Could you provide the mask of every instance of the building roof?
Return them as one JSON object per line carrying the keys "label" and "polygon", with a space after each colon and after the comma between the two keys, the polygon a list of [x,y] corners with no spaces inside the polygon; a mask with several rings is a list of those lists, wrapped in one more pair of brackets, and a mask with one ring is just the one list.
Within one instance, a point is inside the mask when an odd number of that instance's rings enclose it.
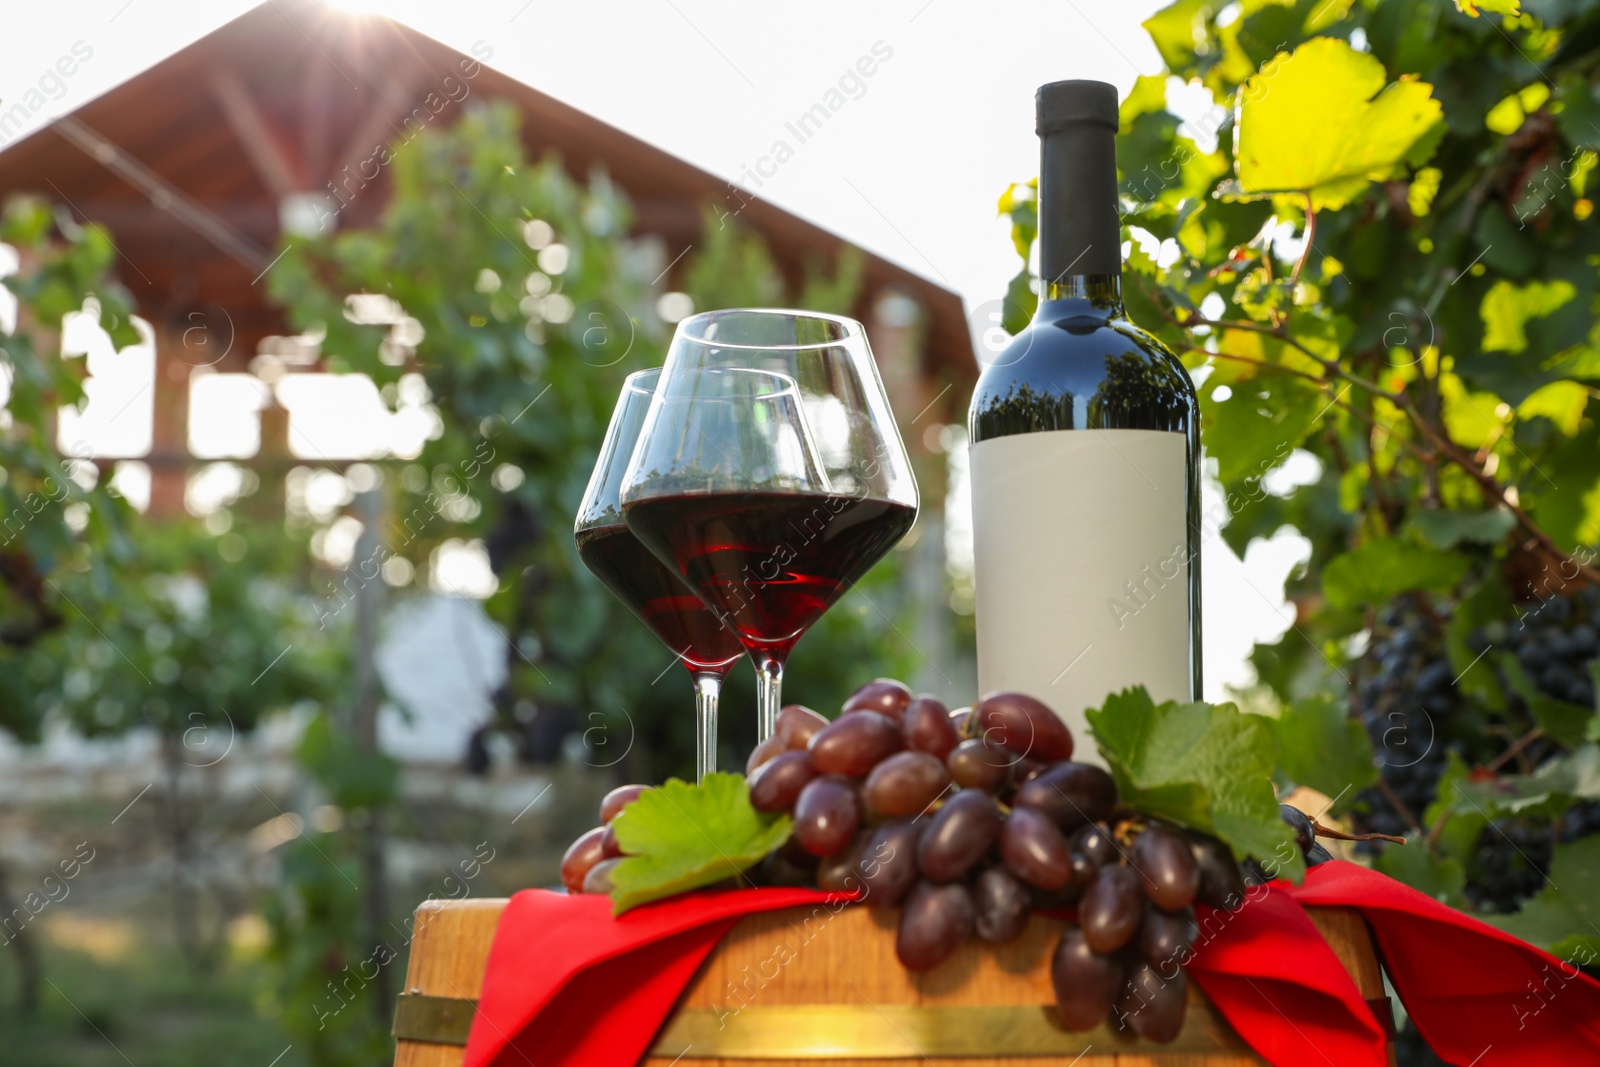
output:
{"label": "building roof", "polygon": [[[399,137],[406,116],[471,58],[402,24],[373,15],[355,19],[308,0],[269,0],[0,153],[0,195],[27,189],[67,203],[78,216],[105,224],[118,244],[121,276],[149,319],[174,318],[213,304],[227,309],[245,355],[265,336],[287,332],[287,323],[256,281],[278,249],[282,198],[297,191],[326,191],[326,181],[371,153],[373,145]],[[471,81],[470,95],[510,100],[524,115],[523,136],[533,159],[553,150],[576,175],[602,166],[635,203],[635,232],[661,235],[673,255],[697,239],[704,205],[724,203],[731,195],[727,182],[484,65]],[[897,290],[919,302],[925,315],[924,378],[969,382],[977,372],[961,301],[955,293],[880,257],[864,254],[864,294]],[[839,236],[761,200],[750,199],[739,220],[764,236],[780,269],[797,280],[809,263],[830,262],[847,243]],[[384,174],[339,217],[344,228],[372,221],[387,198]],[[448,122],[462,110],[453,104],[438,116]]]}

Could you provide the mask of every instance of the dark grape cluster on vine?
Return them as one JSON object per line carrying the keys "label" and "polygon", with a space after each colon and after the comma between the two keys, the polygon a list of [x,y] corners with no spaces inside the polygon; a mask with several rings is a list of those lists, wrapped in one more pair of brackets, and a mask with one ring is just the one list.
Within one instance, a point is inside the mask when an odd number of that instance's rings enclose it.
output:
{"label": "dark grape cluster on vine", "polygon": [[[748,876],[755,884],[808,886],[858,894],[867,907],[899,909],[896,951],[901,964],[917,972],[938,966],[972,936],[996,945],[1021,936],[1033,911],[1076,911],[1051,960],[1061,1022],[1071,1031],[1088,1031],[1104,1023],[1155,1042],[1172,1041],[1182,1027],[1187,999],[1186,971],[1198,931],[1195,904],[1236,909],[1246,901],[1247,884],[1269,879],[1258,863],[1248,861],[1248,877],[1225,843],[1125,808],[1111,776],[1100,767],[1072,760],[1074,741],[1065,724],[1044,704],[1020,694],[991,694],[971,709],[951,710],[932,696],[915,696],[900,682],[878,680],[855,692],[834,721],[798,704],[782,708],[774,736],[754,750],[747,765],[750,804],[759,811],[792,815],[792,836]],[[608,797],[602,826],[581,837],[569,851],[561,873],[569,891],[605,892],[618,855],[608,820],[632,796],[619,791]],[[1330,857],[1314,840],[1311,819],[1287,806],[1282,811],[1311,865]]]}
{"label": "dark grape cluster on vine", "polygon": [[1543,888],[1552,857],[1553,835],[1550,824],[1526,820],[1502,819],[1493,821],[1481,831],[1475,853],[1469,866],[1465,890],[1467,897],[1480,909],[1504,913],[1515,912],[1524,900]]}
{"label": "dark grape cluster on vine", "polygon": [[[1360,663],[1357,697],[1379,761],[1383,787],[1362,794],[1363,827],[1383,833],[1401,835],[1418,823],[1434,799],[1451,751],[1472,767],[1493,766],[1515,739],[1531,733],[1537,722],[1501,670],[1501,689],[1507,696],[1507,708],[1496,712],[1477,705],[1458,687],[1446,646],[1444,622],[1418,598],[1402,598],[1380,611],[1369,648]],[[1600,653],[1600,589],[1589,587],[1554,594],[1517,606],[1514,617],[1487,622],[1467,635],[1467,650],[1500,670],[1500,657],[1512,657],[1527,680],[1542,696],[1586,707],[1594,706],[1595,692],[1590,666]],[[1574,805],[1557,823],[1526,819],[1499,819],[1483,827],[1466,870],[1465,894],[1481,910],[1511,913],[1544,885],[1554,845],[1600,832],[1600,802]],[[1516,751],[1517,763],[1510,770],[1530,771],[1563,751],[1554,740],[1536,734]]]}
{"label": "dark grape cluster on vine", "polygon": [[1370,645],[1359,663],[1356,696],[1362,718],[1378,759],[1383,788],[1370,790],[1359,798],[1365,811],[1364,827],[1378,833],[1403,836],[1421,817],[1434,798],[1451,750],[1472,759],[1475,736],[1482,724],[1471,722],[1466,700],[1456,685],[1440,620],[1410,599],[1401,599],[1380,611]]}

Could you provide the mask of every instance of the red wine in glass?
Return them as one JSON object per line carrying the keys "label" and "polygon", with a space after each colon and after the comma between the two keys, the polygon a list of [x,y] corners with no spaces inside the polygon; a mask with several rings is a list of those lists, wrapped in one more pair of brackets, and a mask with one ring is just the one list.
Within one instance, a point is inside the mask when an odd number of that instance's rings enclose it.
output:
{"label": "red wine in glass", "polygon": [[579,530],[575,538],[581,561],[676,654],[693,676],[703,673],[725,674],[746,652],[737,634],[729,628],[688,587],[641,544],[626,525],[619,524]]}
{"label": "red wine in glass", "polygon": [[729,490],[648,497],[623,505],[628,527],[662,558],[671,560],[683,578],[715,612],[753,652],[784,658],[806,630],[909,530],[917,514],[914,506],[883,500],[808,492]]}

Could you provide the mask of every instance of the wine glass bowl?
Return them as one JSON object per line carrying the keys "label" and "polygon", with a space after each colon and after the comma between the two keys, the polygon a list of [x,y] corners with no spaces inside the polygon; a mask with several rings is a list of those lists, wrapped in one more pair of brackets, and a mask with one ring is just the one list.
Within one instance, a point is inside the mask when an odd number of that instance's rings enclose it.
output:
{"label": "wine glass bowl", "polygon": [[831,491],[842,495],[890,501],[916,509],[919,499],[915,480],[862,325],[849,318],[813,312],[772,309],[727,309],[695,315],[679,323],[667,363],[676,372],[719,367],[741,367],[781,373],[795,381]]}
{"label": "wine glass bowl", "polygon": [[664,563],[673,568],[740,637],[757,667],[760,738],[770,737],[781,702],[782,664],[801,635],[911,528],[919,502],[911,468],[860,325],[848,319],[797,311],[734,309],[695,316],[680,323],[619,495],[626,524]]}
{"label": "wine glass bowl", "polygon": [[633,374],[626,378],[575,522],[574,531],[578,555],[586,567],[639,617],[687,668],[694,680],[697,698],[697,773],[701,777],[715,769],[716,713],[721,681],[746,651],[741,640],[685,583],[634,536],[625,523],[618,494],[661,372],[653,369]]}

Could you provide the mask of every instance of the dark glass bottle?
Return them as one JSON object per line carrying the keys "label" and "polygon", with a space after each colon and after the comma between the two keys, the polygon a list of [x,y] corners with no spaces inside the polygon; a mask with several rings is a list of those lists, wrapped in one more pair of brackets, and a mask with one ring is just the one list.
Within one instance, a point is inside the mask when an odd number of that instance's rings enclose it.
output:
{"label": "dark glass bottle", "polygon": [[1167,348],[1128,319],[1123,305],[1115,146],[1118,118],[1116,89],[1106,83],[1066,80],[1041,87],[1037,97],[1041,160],[1038,207],[1041,298],[1034,319],[982,373],[970,406],[981,687],[1024,689],[1055,707],[1072,723],[1082,707],[1101,705],[1107,693],[1094,687],[1146,684],[1157,700],[1200,697],[1199,422],[1195,389],[1183,365]]}

